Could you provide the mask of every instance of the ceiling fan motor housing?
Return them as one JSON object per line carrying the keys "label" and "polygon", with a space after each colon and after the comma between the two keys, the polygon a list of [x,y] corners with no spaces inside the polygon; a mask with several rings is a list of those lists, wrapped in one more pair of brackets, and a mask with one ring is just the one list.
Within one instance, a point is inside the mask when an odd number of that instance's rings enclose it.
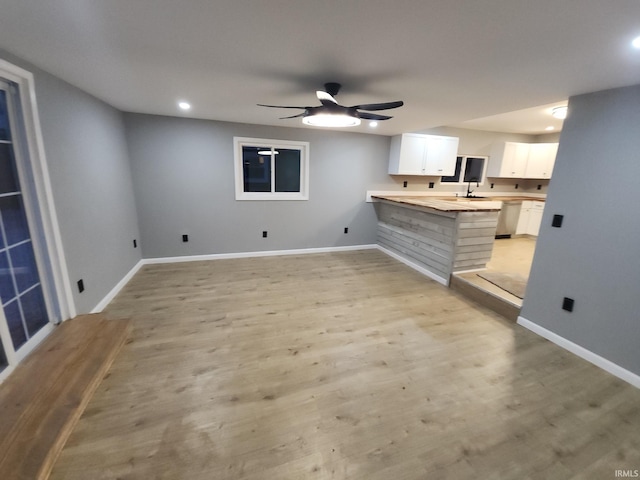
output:
{"label": "ceiling fan motor housing", "polygon": [[341,88],[341,84],[333,82],[329,82],[324,84],[325,90],[328,94],[332,96],[336,96],[339,92]]}

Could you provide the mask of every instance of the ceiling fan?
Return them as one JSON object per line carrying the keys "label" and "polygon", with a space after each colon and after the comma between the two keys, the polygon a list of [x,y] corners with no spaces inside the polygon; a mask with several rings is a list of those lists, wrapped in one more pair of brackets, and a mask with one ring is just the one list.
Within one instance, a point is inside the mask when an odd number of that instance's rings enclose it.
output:
{"label": "ceiling fan", "polygon": [[403,106],[403,101],[398,101],[382,103],[354,105],[349,107],[338,104],[334,97],[337,95],[341,87],[340,83],[335,83],[331,82],[324,85],[325,91],[317,90],[316,94],[321,106],[308,106],[304,107],[294,106],[285,106],[258,104],[258,106],[275,108],[298,109],[304,110],[304,112],[294,115],[280,118],[283,119],[296,118],[301,117],[304,124],[315,126],[328,127],[343,127],[356,126],[361,123],[361,119],[377,121],[386,120],[393,118],[391,116],[368,113],[371,111],[377,111],[397,108]]}

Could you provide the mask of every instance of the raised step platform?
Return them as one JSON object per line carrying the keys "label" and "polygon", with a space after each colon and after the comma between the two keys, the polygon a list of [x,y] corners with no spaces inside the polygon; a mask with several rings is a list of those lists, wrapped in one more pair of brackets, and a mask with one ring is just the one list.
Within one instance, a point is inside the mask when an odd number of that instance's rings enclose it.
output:
{"label": "raised step platform", "polygon": [[454,290],[459,292],[468,298],[490,309],[511,321],[516,322],[519,315],[522,304],[522,300],[497,287],[489,282],[480,278],[474,273],[460,273],[451,275],[449,287]]}
{"label": "raised step platform", "polygon": [[48,478],[55,461],[77,421],[130,333],[131,327],[129,319],[109,320],[99,314],[80,316],[62,323],[22,362],[0,387],[0,479],[25,480],[42,480]]}

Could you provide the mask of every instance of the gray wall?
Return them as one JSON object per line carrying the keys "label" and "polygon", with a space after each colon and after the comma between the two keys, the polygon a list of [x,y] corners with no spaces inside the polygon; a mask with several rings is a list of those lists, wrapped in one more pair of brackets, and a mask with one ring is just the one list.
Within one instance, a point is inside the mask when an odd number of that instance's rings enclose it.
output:
{"label": "gray wall", "polygon": [[[53,195],[76,308],[79,314],[91,311],[140,259],[140,249],[133,250],[132,240],[138,237],[137,218],[122,115],[118,110],[49,74],[0,50],[0,57],[29,71],[34,74],[38,106]],[[86,290],[81,294],[77,290],[76,281],[83,278]]]}
{"label": "gray wall", "polygon": [[[483,131],[448,127],[439,127],[421,131],[417,133],[459,137],[458,154],[463,155],[489,156],[493,144],[498,142],[507,141],[531,143],[538,143],[538,137],[531,135]],[[447,194],[458,193],[466,193],[467,185],[440,184],[440,177],[434,177],[386,175],[385,181],[379,184],[372,184],[368,190],[393,191],[400,191],[404,193],[427,191],[434,194],[439,193]],[[530,193],[545,194],[550,180],[533,180],[492,178],[478,187],[472,187],[476,194],[490,195],[497,192],[503,193],[524,194]],[[429,182],[434,182],[434,188],[429,188]],[[405,181],[407,181],[407,187],[403,187]]]}
{"label": "gray wall", "polygon": [[[521,316],[635,373],[640,375],[640,350],[638,346],[640,327],[640,214],[638,210],[640,177],[640,85],[595,93],[570,98],[569,117],[565,120],[553,178],[550,186],[528,287]],[[560,309],[564,296],[575,299],[573,314]],[[564,214],[564,223],[561,229],[550,227],[552,214]]]}
{"label": "gray wall", "polygon": [[[390,137],[316,130],[284,128],[127,113],[125,122],[141,231],[142,249],[144,258],[370,244],[376,243],[376,217],[372,204],[365,203],[366,191],[370,185],[386,181]],[[233,143],[234,136],[310,142],[310,184],[308,201],[235,201]],[[185,233],[189,235],[189,243],[183,243],[181,237]],[[262,238],[262,230],[268,230],[268,238]],[[349,234],[343,234],[344,226],[349,228]]]}

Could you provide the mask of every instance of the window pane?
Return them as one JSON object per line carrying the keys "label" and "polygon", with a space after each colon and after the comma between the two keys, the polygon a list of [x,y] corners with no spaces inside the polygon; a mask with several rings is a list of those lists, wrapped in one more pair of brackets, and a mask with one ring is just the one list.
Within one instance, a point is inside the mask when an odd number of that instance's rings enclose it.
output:
{"label": "window pane", "polygon": [[14,348],[16,350],[25,343],[27,339],[22,322],[22,321],[17,299],[4,307],[4,312],[9,329]]}
{"label": "window pane", "polygon": [[37,271],[36,262],[31,242],[27,242],[16,247],[9,249],[9,253],[17,287],[19,293],[23,292],[37,283],[39,283],[39,276]]}
{"label": "window pane", "polygon": [[6,101],[6,93],[4,90],[0,90],[0,140],[11,140],[11,136],[9,124],[8,113]]}
{"label": "window pane", "polygon": [[7,365],[8,367],[8,362],[6,356],[2,343],[0,341],[0,371],[2,371]]}
{"label": "window pane", "polygon": [[456,161],[456,165],[455,172],[453,176],[445,176],[441,177],[441,182],[451,182],[455,183],[459,182],[460,178],[462,159],[464,157],[457,157]]}
{"label": "window pane", "polygon": [[479,182],[483,180],[482,176],[484,164],[484,158],[467,157],[466,161],[464,178],[464,182],[468,182],[472,181]]}
{"label": "window pane", "polygon": [[6,233],[7,243],[9,246],[25,240],[29,238],[29,231],[22,201],[21,195],[13,196],[0,198],[0,215]]}
{"label": "window pane", "polygon": [[12,278],[11,273],[9,267],[8,260],[6,252],[0,252],[0,305],[8,302],[16,296]]}
{"label": "window pane", "polygon": [[243,146],[243,170],[244,192],[271,192],[271,147]]}
{"label": "window pane", "polygon": [[44,299],[42,292],[41,287],[37,287],[20,297],[20,300],[29,336],[30,338],[44,326],[48,323],[48,319]]}
{"label": "window pane", "polygon": [[17,176],[15,170],[15,165],[12,154],[12,144],[0,143],[0,194],[18,191]]}
{"label": "window pane", "polygon": [[276,192],[300,192],[300,179],[301,167],[300,150],[278,149],[278,155],[276,155],[276,165],[275,176]]}

